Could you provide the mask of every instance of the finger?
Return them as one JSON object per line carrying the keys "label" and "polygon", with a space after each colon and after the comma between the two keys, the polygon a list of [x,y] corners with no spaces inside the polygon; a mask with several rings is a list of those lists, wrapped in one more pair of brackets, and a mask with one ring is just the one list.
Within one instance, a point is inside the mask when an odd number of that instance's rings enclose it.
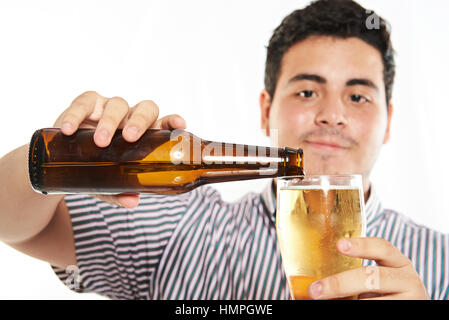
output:
{"label": "finger", "polygon": [[119,97],[114,97],[106,100],[102,116],[99,121],[96,129],[94,135],[94,140],[98,147],[106,147],[109,143],[117,128],[127,115],[129,111],[129,107],[127,102],[123,99]]}
{"label": "finger", "polygon": [[122,133],[124,138],[129,142],[133,142],[139,139],[144,132],[146,130],[157,120],[159,113],[159,108],[153,101],[145,100],[140,102],[132,108],[131,108],[127,122]]}
{"label": "finger", "polygon": [[378,265],[396,268],[400,268],[411,264],[410,260],[388,241],[381,238],[346,238],[338,240],[337,246],[338,250],[345,255],[365,259],[375,260]]}
{"label": "finger", "polygon": [[[410,295],[402,293],[403,294],[398,294],[382,295],[374,297],[366,298],[362,298],[358,300],[413,300],[413,296],[412,298]],[[419,300],[425,300],[420,298],[419,298]],[[416,297],[415,298],[416,300]]]}
{"label": "finger", "polygon": [[134,208],[138,206],[140,198],[140,195],[137,193],[130,193],[128,194],[120,194],[115,196],[119,204],[120,205],[126,208]]}
{"label": "finger", "polygon": [[70,135],[74,133],[78,128],[83,121],[90,116],[101,112],[102,106],[106,99],[106,98],[100,95],[94,91],[88,91],[75,98],[69,107],[56,122],[55,125],[61,127],[62,134]]}
{"label": "finger", "polygon": [[314,299],[334,299],[355,296],[368,293],[393,294],[405,292],[411,289],[410,283],[407,277],[408,275],[404,273],[402,269],[374,266],[368,266],[354,269],[339,273],[314,282],[309,286],[308,291],[309,295]]}
{"label": "finger", "polygon": [[173,129],[185,129],[186,127],[186,121],[180,116],[176,114],[172,114],[164,117],[156,121],[151,128],[160,129],[164,129],[168,130]]}

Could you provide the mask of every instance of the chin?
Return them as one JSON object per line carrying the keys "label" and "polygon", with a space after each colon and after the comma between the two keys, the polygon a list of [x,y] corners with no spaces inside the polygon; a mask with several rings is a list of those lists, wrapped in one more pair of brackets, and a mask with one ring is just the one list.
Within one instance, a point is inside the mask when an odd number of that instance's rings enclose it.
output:
{"label": "chin", "polygon": [[309,166],[305,165],[305,174],[308,175],[334,175],[351,174],[355,174],[359,171],[358,170],[352,169],[345,167],[341,167],[334,165],[330,164],[326,164],[326,165],[319,166],[313,165],[315,166]]}
{"label": "chin", "polygon": [[352,174],[352,172],[337,170],[305,170],[305,174],[308,175],[337,175]]}
{"label": "chin", "polygon": [[346,154],[336,154],[322,153],[312,152],[308,150],[304,150],[304,170],[306,175],[334,175],[351,174],[355,174],[360,172],[360,168],[357,166],[355,166],[354,160]]}

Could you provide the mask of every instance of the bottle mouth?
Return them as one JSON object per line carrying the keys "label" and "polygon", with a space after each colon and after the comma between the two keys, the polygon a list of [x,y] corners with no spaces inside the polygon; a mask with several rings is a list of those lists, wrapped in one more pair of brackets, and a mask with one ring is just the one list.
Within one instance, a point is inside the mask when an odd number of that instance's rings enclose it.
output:
{"label": "bottle mouth", "polygon": [[301,148],[296,149],[288,147],[284,147],[284,171],[283,176],[300,176],[305,174],[304,170],[304,166],[303,151]]}

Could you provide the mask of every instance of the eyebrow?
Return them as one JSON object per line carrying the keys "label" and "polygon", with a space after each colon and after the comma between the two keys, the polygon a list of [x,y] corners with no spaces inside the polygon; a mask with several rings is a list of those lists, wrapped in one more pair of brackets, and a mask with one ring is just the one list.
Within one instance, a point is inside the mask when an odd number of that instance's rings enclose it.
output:
{"label": "eyebrow", "polygon": [[375,91],[379,91],[378,87],[372,81],[368,79],[352,79],[346,82],[346,86],[362,85],[367,86],[375,90]]}
{"label": "eyebrow", "polygon": [[[323,77],[319,75],[314,74],[310,74],[302,73],[296,75],[288,80],[287,85],[291,85],[290,84],[298,81],[305,80],[313,81],[318,83],[323,84],[327,83],[327,80]],[[354,78],[356,79],[351,79],[346,82],[346,86],[350,86],[361,85],[367,86],[377,91],[379,91],[378,87],[374,84],[374,82],[368,79],[360,78]]]}
{"label": "eyebrow", "polygon": [[295,76],[288,80],[288,84],[302,80],[307,80],[314,81],[320,83],[326,83],[326,79],[318,75],[314,74],[306,74],[302,73],[295,75]]}

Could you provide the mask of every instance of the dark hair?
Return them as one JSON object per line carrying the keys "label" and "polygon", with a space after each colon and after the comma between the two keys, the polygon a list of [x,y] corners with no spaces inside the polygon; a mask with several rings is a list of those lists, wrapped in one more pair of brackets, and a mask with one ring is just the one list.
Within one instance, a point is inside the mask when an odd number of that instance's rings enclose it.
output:
{"label": "dark hair", "polygon": [[[379,50],[381,54],[384,68],[383,72],[387,106],[391,100],[394,77],[395,73],[394,52],[390,38],[389,25],[385,20],[378,16],[371,10],[367,10],[352,0],[319,0],[313,2],[303,9],[296,10],[283,19],[282,23],[276,28],[269,42],[267,53],[265,73],[265,87],[272,100],[280,73],[282,57],[287,50],[295,44],[313,35],[342,38],[357,37]],[[369,17],[374,18],[369,21]]]}

